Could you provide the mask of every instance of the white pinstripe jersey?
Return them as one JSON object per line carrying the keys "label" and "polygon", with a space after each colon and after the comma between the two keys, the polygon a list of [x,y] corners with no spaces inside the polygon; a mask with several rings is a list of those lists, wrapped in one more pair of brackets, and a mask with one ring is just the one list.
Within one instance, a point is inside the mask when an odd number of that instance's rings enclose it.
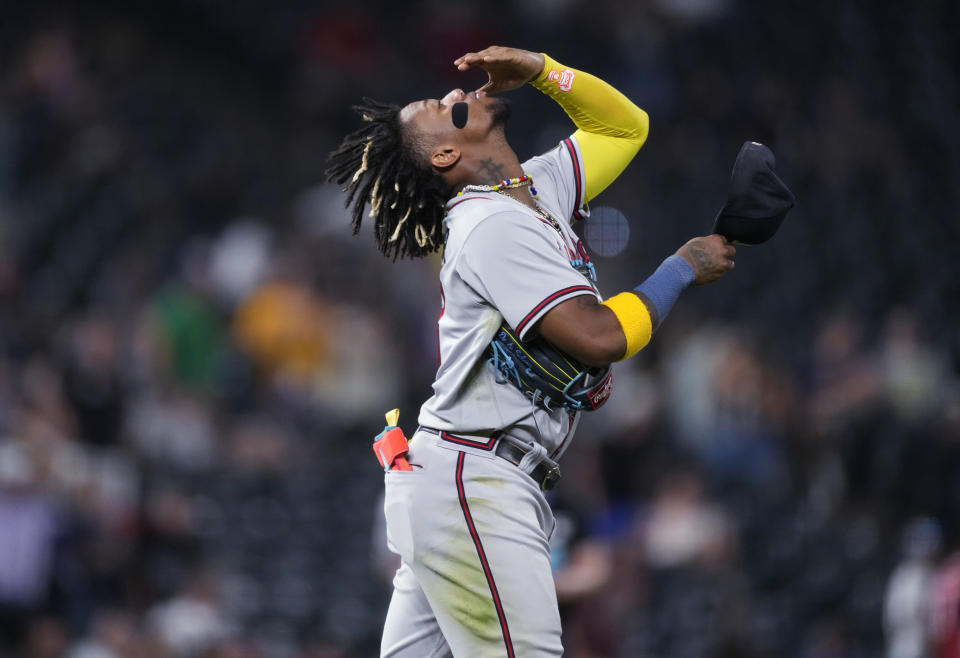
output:
{"label": "white pinstripe jersey", "polygon": [[519,438],[539,441],[557,459],[575,430],[577,418],[560,408],[551,413],[537,407],[512,384],[498,383],[486,362],[485,350],[504,319],[522,340],[551,308],[578,295],[591,294],[600,299],[595,283],[572,266],[572,260],[590,260],[569,222],[587,214],[583,193],[582,161],[576,141],[572,136],[547,153],[522,163],[523,171],[531,177],[542,207],[560,222],[560,231],[528,206],[496,192],[467,193],[448,202],[444,256],[441,272],[442,308],[438,324],[440,362],[431,397],[422,406],[419,418],[420,425],[474,437],[461,438],[462,445],[471,446],[480,437],[504,430]]}

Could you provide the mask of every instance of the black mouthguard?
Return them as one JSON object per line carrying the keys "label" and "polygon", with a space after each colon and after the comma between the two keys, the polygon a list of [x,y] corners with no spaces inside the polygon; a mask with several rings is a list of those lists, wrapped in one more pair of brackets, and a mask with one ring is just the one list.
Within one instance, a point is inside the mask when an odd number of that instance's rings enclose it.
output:
{"label": "black mouthguard", "polygon": [[467,125],[468,111],[468,106],[466,102],[457,102],[452,107],[452,121],[454,126],[459,129],[463,129]]}

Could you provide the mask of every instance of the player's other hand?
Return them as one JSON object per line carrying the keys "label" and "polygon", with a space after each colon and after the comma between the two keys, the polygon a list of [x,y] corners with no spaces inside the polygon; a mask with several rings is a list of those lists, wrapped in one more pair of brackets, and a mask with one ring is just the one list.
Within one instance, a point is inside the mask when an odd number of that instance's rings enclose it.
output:
{"label": "player's other hand", "polygon": [[696,277],[693,285],[701,285],[711,283],[717,280],[725,273],[735,267],[734,259],[736,251],[723,235],[716,234],[693,238],[675,253],[685,259],[694,271]]}
{"label": "player's other hand", "polygon": [[478,52],[468,52],[454,61],[454,65],[462,72],[474,68],[480,68],[488,73],[488,82],[476,91],[491,95],[516,89],[537,77],[544,67],[544,58],[542,54],[519,49],[499,46],[491,46]]}

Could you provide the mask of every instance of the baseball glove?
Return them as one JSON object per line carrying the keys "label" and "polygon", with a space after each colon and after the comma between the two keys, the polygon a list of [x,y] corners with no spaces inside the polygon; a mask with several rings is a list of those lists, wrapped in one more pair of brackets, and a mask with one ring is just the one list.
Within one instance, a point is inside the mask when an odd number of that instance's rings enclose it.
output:
{"label": "baseball glove", "polygon": [[590,369],[578,363],[575,359],[556,348],[539,336],[524,344],[507,325],[502,324],[487,350],[487,365],[494,373],[498,383],[511,383],[538,405],[550,412],[561,406],[571,412],[595,410],[604,404],[612,393],[613,375],[609,367],[602,369]]}

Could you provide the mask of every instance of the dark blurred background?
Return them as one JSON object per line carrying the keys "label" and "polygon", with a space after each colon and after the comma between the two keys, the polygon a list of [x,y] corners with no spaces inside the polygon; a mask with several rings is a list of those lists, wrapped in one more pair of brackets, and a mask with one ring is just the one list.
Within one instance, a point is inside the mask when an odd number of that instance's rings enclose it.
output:
{"label": "dark blurred background", "polygon": [[[349,106],[364,95],[402,103],[482,84],[482,74],[455,74],[454,57],[494,43],[540,50],[612,82],[651,114],[651,137],[627,172],[594,205],[619,208],[631,221],[630,243],[615,259],[595,257],[606,296],[634,286],[686,239],[709,231],[742,141],[767,142],[799,203],[768,245],[740,249],[736,271],[716,285],[687,292],[645,354],[619,366],[612,403],[585,424],[563,463],[553,552],[569,657],[957,658],[960,649],[960,388],[960,115],[960,3],[943,1],[517,0],[511,3],[238,1],[6,2],[0,32],[0,655],[36,658],[350,658],[376,655],[393,563],[383,544],[379,501],[383,480],[368,446],[394,405],[409,435],[435,372],[438,260],[389,262],[378,255],[368,230],[353,238],[338,190],[321,182],[324,157],[357,122]],[[509,138],[522,158],[547,149],[573,130],[562,111],[530,88],[514,92]]]}

